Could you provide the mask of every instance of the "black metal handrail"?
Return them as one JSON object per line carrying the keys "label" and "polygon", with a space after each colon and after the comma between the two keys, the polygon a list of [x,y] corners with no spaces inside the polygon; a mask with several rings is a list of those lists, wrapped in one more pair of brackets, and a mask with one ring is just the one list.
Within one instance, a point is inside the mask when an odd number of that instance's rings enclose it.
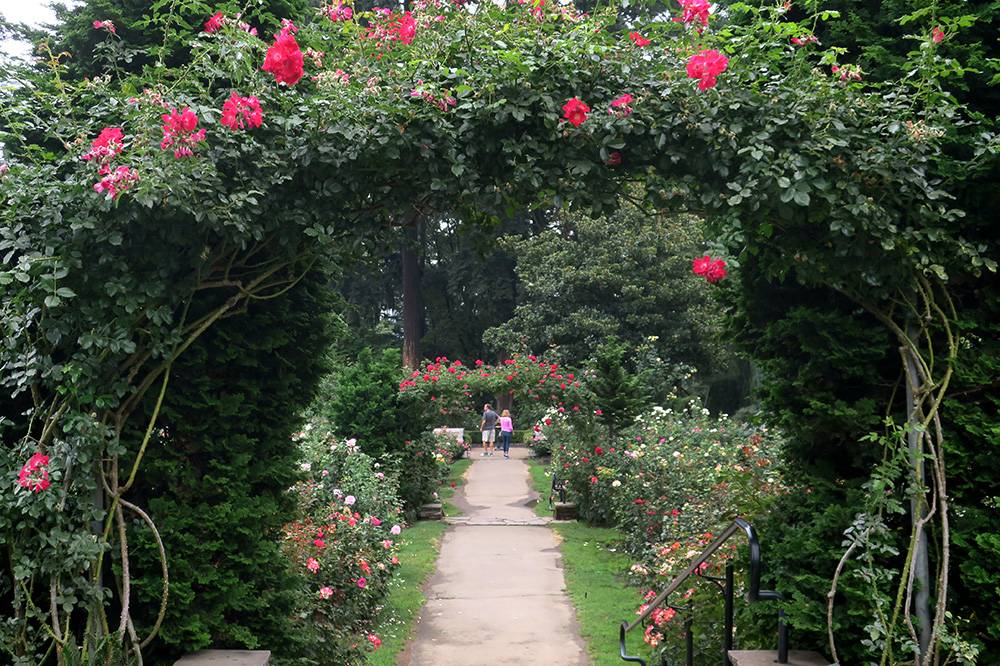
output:
{"label": "black metal handrail", "polygon": [[[761,548],[755,531],[751,524],[741,518],[736,518],[696,559],[681,573],[677,576],[650,602],[645,610],[632,622],[623,621],[620,626],[619,639],[619,650],[621,658],[625,661],[645,665],[646,661],[636,656],[631,656],[626,653],[626,633],[642,625],[657,608],[690,577],[697,574],[704,564],[735,534],[743,532],[747,538],[749,546],[749,586],[744,598],[749,602],[780,601],[784,597],[776,591],[760,589],[761,565]],[[733,589],[732,568],[727,566],[726,584],[723,589],[726,600],[726,623],[725,652],[732,648],[732,601]],[[787,663],[787,629],[784,621],[783,612],[779,610],[778,643],[778,663]],[[690,628],[687,635],[690,644]],[[689,648],[689,662],[691,657]]]}

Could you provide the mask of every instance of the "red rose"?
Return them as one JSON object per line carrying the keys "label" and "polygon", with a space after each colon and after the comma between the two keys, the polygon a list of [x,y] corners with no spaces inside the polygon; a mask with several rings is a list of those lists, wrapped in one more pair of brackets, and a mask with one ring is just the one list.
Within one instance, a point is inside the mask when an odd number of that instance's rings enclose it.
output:
{"label": "red rose", "polygon": [[587,120],[587,115],[591,108],[578,98],[574,97],[567,101],[562,108],[564,112],[564,119],[577,128]]}
{"label": "red rose", "polygon": [[273,74],[277,82],[292,85],[296,84],[302,77],[304,73],[304,60],[302,52],[290,30],[281,33],[276,36],[274,44],[268,49],[262,69]]}
{"label": "red rose", "polygon": [[687,73],[689,78],[699,79],[698,89],[705,90],[716,86],[716,77],[727,69],[728,63],[728,57],[716,50],[704,50],[691,56],[687,64]]}
{"label": "red rose", "polygon": [[643,37],[640,33],[634,31],[629,33],[629,38],[636,46],[640,47],[644,47],[650,44],[652,42],[648,39]]}

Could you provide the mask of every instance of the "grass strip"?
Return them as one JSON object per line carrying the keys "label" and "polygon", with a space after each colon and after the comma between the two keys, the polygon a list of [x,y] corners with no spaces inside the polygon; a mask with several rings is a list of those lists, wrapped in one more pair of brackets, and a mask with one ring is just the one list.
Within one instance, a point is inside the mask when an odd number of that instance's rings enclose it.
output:
{"label": "grass strip", "polygon": [[[620,535],[614,529],[593,527],[579,522],[568,522],[552,525],[559,536],[567,591],[576,610],[577,619],[591,659],[593,666],[618,666],[623,663],[618,654],[619,625],[621,621],[632,619],[641,600],[638,589],[629,587],[624,579],[624,573],[632,563],[624,553],[617,552]],[[648,657],[649,649],[642,640],[641,631],[635,630],[628,635],[628,653]]]}
{"label": "grass strip", "polygon": [[425,582],[434,570],[445,525],[442,521],[420,521],[405,530],[402,535],[399,553],[400,564],[392,581],[386,601],[376,621],[374,631],[383,640],[381,648],[368,656],[368,663],[372,666],[394,666],[398,656],[404,648],[413,630],[414,624],[426,600],[422,589]]}
{"label": "grass strip", "polygon": [[[374,630],[383,641],[379,650],[370,654],[367,661],[370,666],[395,666],[398,656],[404,649],[413,631],[415,622],[426,600],[423,590],[424,584],[435,569],[441,541],[446,525],[440,521],[420,521],[403,531],[398,557],[401,563],[392,581],[386,601],[376,621]],[[466,458],[454,462],[438,493],[445,515],[452,516],[460,513],[451,500],[459,486],[464,482],[463,477],[472,461]]]}
{"label": "grass strip", "polygon": [[551,493],[551,474],[547,466],[542,464],[537,458],[530,458],[526,460],[529,467],[533,487],[539,495],[538,501],[534,508],[536,515],[545,517],[553,515],[553,511],[549,506],[548,500]]}
{"label": "grass strip", "polygon": [[[618,666],[623,663],[618,654],[618,637],[620,621],[632,619],[641,600],[639,591],[625,583],[625,573],[631,565],[630,557],[619,551],[620,534],[615,529],[595,527],[577,521],[552,524],[559,538],[567,591],[576,610],[577,619],[591,659],[593,666]],[[539,516],[552,516],[547,500],[551,490],[551,475],[546,466],[534,458],[528,461],[533,487],[542,496],[534,509]],[[642,642],[641,632],[635,630],[628,635],[627,652],[649,659],[650,649]]]}
{"label": "grass strip", "polygon": [[450,472],[438,492],[444,515],[448,517],[460,515],[461,511],[451,501],[458,487],[464,484],[464,475],[473,461],[468,458],[462,458],[451,464]]}

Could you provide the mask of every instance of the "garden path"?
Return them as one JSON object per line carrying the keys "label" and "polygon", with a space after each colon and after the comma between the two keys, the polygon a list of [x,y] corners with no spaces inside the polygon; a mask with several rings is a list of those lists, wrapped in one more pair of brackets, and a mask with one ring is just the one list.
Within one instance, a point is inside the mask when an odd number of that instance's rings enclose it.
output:
{"label": "garden path", "polygon": [[528,466],[522,461],[528,454],[526,449],[514,448],[508,461],[501,454],[486,459],[477,454],[467,473],[466,483],[454,499],[464,515],[448,521],[452,524],[443,539],[437,570],[426,588],[428,600],[422,612],[415,635],[398,662],[403,666],[494,666],[550,663],[562,666],[585,666],[590,663],[578,629],[573,608],[566,594],[560,554],[554,532],[545,527],[547,520],[536,516],[531,508],[536,495],[531,488]]}

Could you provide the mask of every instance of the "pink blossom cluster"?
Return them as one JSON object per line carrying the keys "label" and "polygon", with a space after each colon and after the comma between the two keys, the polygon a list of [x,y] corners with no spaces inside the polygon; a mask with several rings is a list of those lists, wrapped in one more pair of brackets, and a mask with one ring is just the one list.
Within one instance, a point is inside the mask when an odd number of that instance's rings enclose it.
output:
{"label": "pink blossom cluster", "polygon": [[107,30],[110,34],[117,35],[116,28],[114,24],[111,20],[94,20],[92,24],[93,29],[97,30],[102,29]]}
{"label": "pink blossom cluster", "polygon": [[132,187],[139,179],[139,175],[137,171],[127,166],[122,165],[118,167],[106,174],[96,183],[93,186],[94,191],[100,194],[105,193],[112,198],[116,198],[120,193],[125,191]]}
{"label": "pink blossom cluster", "polygon": [[26,464],[20,470],[18,481],[19,486],[37,493],[44,491],[51,486],[47,469],[49,462],[49,457],[39,452],[32,455]]}
{"label": "pink blossom cluster", "polygon": [[298,29],[289,19],[283,19],[281,31],[275,35],[275,41],[267,51],[262,69],[273,74],[277,82],[295,86],[304,74],[304,59],[303,54],[294,36]]}
{"label": "pink blossom cluster", "polygon": [[189,107],[185,107],[180,113],[175,109],[170,109],[170,113],[161,115],[163,123],[162,127],[163,137],[160,146],[161,150],[166,150],[172,148],[175,159],[181,158],[193,155],[193,146],[200,142],[205,140],[205,129],[197,129],[198,120],[196,115]]}
{"label": "pink blossom cluster", "polygon": [[399,14],[383,7],[376,7],[374,11],[376,18],[366,36],[369,39],[374,40],[378,48],[391,48],[394,43],[398,42],[408,45],[412,43],[416,35],[417,23],[410,11]]}
{"label": "pink blossom cluster", "polygon": [[672,19],[676,22],[682,22],[689,25],[696,22],[700,23],[699,31],[708,25],[710,10],[710,3],[706,0],[678,0],[682,9],[682,13],[681,17]]}
{"label": "pink blossom cluster", "polygon": [[127,166],[113,167],[112,162],[123,150],[124,133],[120,127],[105,127],[98,136],[91,144],[91,149],[81,157],[86,161],[93,161],[98,167],[98,174],[100,178],[93,186],[94,191],[100,194],[105,194],[113,199],[136,183],[140,179],[137,171]]}
{"label": "pink blossom cluster", "polygon": [[325,10],[326,15],[330,20],[335,22],[348,21],[353,18],[353,10],[350,6],[343,2],[338,2],[334,5],[328,6]]}
{"label": "pink blossom cluster", "polygon": [[720,259],[712,259],[708,254],[702,257],[696,258],[692,262],[692,272],[696,275],[703,277],[710,283],[716,283],[727,277],[726,262]]}
{"label": "pink blossom cluster", "polygon": [[862,71],[859,65],[844,65],[842,66],[836,65],[831,66],[831,71],[834,75],[838,75],[841,81],[862,81]]}
{"label": "pink blossom cluster", "polygon": [[805,46],[809,44],[819,44],[818,38],[814,35],[809,34],[797,37],[792,37],[790,41],[793,45],[798,46]]}
{"label": "pink blossom cluster", "polygon": [[232,130],[251,128],[259,128],[262,123],[262,110],[259,100],[254,96],[243,97],[234,91],[223,105],[220,123]]}
{"label": "pink blossom cluster", "polygon": [[629,105],[634,99],[631,94],[625,93],[620,96],[611,102],[608,112],[622,117],[630,115],[633,110]]}
{"label": "pink blossom cluster", "polygon": [[86,161],[94,161],[103,169],[116,156],[122,152],[123,148],[123,130],[118,127],[105,127],[94,141],[92,141],[90,150],[81,157]]}
{"label": "pink blossom cluster", "polygon": [[691,56],[686,67],[688,78],[699,79],[698,88],[703,91],[716,86],[716,77],[727,69],[728,59],[725,55],[716,50],[703,50]]}
{"label": "pink blossom cluster", "polygon": [[211,34],[216,32],[223,27],[227,20],[221,11],[218,11],[207,20],[204,25],[204,32]]}
{"label": "pink blossom cluster", "polygon": [[638,32],[633,31],[629,33],[629,38],[633,43],[636,47],[643,47],[648,46],[652,41],[644,37]]}
{"label": "pink blossom cluster", "polygon": [[563,118],[573,126],[578,127],[584,123],[587,119],[590,107],[579,98],[575,97],[567,101],[562,108],[564,113]]}

